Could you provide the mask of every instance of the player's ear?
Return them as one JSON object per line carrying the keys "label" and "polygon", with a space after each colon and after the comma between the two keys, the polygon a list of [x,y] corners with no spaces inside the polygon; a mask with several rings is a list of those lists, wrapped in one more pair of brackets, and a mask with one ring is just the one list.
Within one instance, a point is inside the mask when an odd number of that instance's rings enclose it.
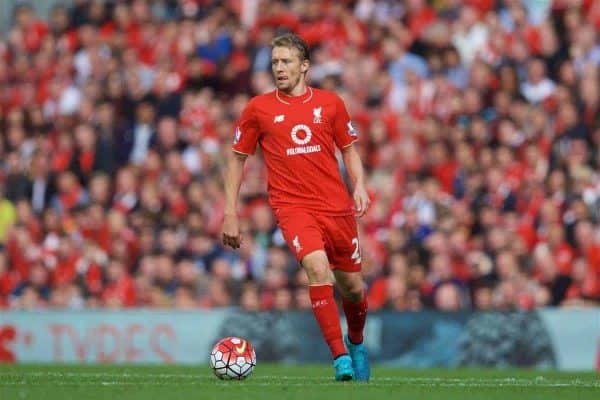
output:
{"label": "player's ear", "polygon": [[308,71],[310,64],[309,60],[306,59],[301,62],[301,72],[304,73]]}

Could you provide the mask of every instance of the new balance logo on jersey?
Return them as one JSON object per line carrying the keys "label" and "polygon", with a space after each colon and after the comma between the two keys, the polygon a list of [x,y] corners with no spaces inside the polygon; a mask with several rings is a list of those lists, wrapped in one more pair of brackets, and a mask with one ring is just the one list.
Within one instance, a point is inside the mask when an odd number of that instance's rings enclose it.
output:
{"label": "new balance logo on jersey", "polygon": [[282,114],[280,115],[276,115],[274,118],[273,123],[279,123],[284,121],[285,117],[286,116]]}
{"label": "new balance logo on jersey", "polygon": [[322,121],[321,112],[322,114],[322,107],[318,107],[313,109],[313,123],[320,124]]}
{"label": "new balance logo on jersey", "polygon": [[292,244],[293,244],[297,253],[300,253],[301,249],[302,251],[302,246],[300,245],[298,236],[296,235],[293,240]]}

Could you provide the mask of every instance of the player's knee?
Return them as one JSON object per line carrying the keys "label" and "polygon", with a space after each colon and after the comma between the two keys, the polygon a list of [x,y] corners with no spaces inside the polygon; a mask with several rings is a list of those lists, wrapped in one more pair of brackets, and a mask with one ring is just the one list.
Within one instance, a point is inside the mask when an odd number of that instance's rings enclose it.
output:
{"label": "player's knee", "polygon": [[360,285],[353,285],[347,289],[346,294],[346,299],[351,302],[360,302],[362,299],[364,294],[364,290],[362,284]]}
{"label": "player's knee", "polygon": [[307,273],[310,283],[330,283],[331,279],[330,278],[330,272],[328,266],[318,263],[306,265],[304,267]]}
{"label": "player's knee", "polygon": [[345,300],[352,302],[358,302],[362,301],[364,294],[364,282],[359,274],[353,274],[339,273],[335,275],[341,293]]}
{"label": "player's knee", "polygon": [[329,268],[329,263],[326,254],[322,251],[315,251],[305,256],[301,263],[305,270],[311,284],[333,283],[332,274]]}

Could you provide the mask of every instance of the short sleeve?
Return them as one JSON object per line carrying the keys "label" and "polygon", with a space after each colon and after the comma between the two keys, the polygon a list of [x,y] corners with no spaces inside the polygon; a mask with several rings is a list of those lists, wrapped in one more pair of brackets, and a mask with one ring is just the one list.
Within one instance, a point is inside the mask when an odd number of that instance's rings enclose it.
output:
{"label": "short sleeve", "polygon": [[336,109],[333,122],[334,138],[337,147],[341,149],[346,147],[358,140],[357,132],[352,123],[344,103],[340,97],[336,96]]}
{"label": "short sleeve", "polygon": [[253,109],[253,103],[251,100],[245,108],[238,122],[235,132],[232,148],[233,151],[248,155],[254,155],[259,137],[259,127]]}

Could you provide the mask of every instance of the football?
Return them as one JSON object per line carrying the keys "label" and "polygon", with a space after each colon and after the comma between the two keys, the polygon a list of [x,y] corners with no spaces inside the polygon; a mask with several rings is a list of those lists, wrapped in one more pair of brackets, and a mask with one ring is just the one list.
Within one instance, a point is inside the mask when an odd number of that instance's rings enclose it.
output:
{"label": "football", "polygon": [[241,380],[245,379],[252,373],[256,363],[256,355],[253,347],[247,340],[237,337],[226,337],[217,342],[211,351],[209,363],[214,373],[219,379],[228,380]]}

